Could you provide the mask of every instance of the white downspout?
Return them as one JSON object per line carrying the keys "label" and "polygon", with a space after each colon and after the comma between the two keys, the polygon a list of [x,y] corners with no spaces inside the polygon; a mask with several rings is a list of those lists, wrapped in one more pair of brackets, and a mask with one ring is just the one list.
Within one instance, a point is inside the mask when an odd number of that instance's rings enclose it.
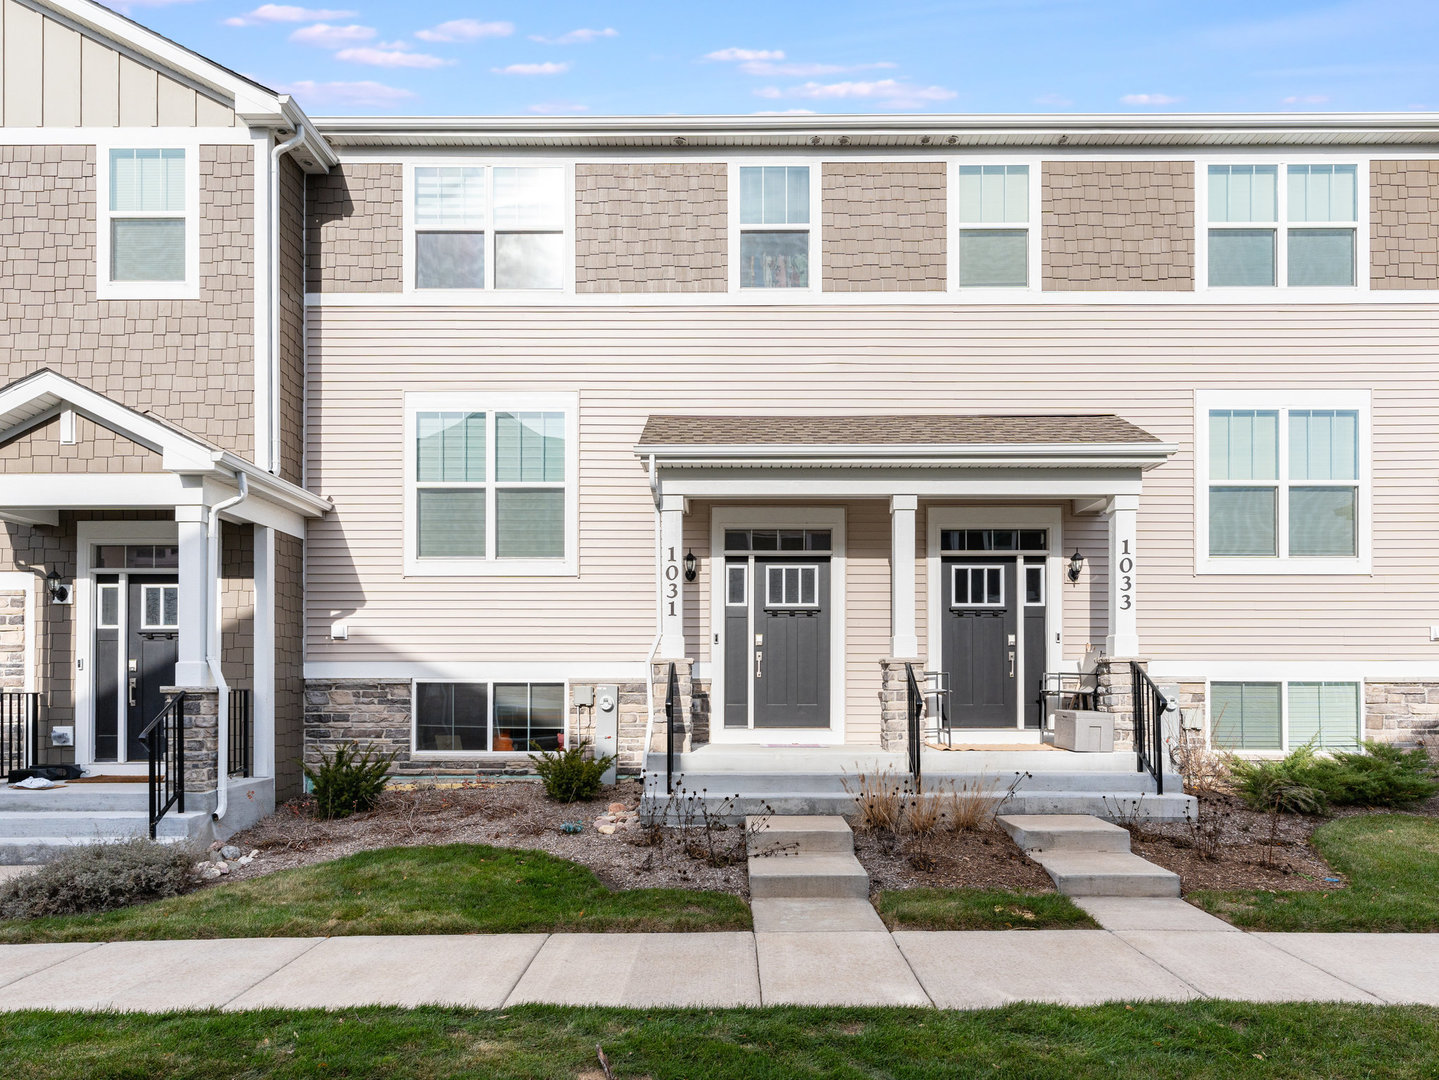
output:
{"label": "white downspout", "polygon": [[[654,661],[662,640],[661,617],[662,600],[658,600],[656,610],[657,632],[646,658],[645,679],[647,702],[647,718],[642,755],[641,783],[643,793],[647,787],[648,763],[655,720]],[[655,514],[655,554],[657,573],[662,561],[662,541],[660,527],[661,492],[656,465],[655,456],[651,454],[648,462],[649,482],[656,509]]]}
{"label": "white downspout", "polygon": [[270,412],[268,460],[268,471],[279,475],[281,471],[280,374],[281,323],[280,316],[281,283],[279,270],[280,218],[280,157],[304,142],[304,133],[298,130],[292,138],[274,147],[271,152],[270,171],[270,239],[268,255],[268,284],[270,289],[269,322],[269,384]]}
{"label": "white downspout", "polygon": [[205,658],[217,689],[217,806],[212,816],[214,821],[220,821],[227,811],[228,791],[229,688],[224,678],[220,659],[223,621],[220,528],[219,513],[242,503],[248,496],[248,478],[241,472],[237,472],[238,494],[211,507],[208,518],[207,541],[208,545],[207,564],[213,573],[212,614],[206,634]]}

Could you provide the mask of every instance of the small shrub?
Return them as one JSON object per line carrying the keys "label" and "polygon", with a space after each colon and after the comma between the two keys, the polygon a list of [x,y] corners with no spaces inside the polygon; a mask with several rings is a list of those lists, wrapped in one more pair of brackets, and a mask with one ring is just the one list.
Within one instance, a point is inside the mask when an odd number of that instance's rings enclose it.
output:
{"label": "small shrub", "polygon": [[1316,756],[1312,747],[1303,746],[1279,760],[1250,760],[1231,758],[1229,766],[1237,794],[1253,809],[1314,815],[1328,813],[1329,801],[1325,790],[1315,783]]}
{"label": "small shrub", "polygon": [[1424,749],[1407,750],[1370,741],[1363,751],[1339,752],[1320,758],[1311,746],[1300,747],[1279,761],[1248,761],[1231,758],[1230,769],[1239,795],[1255,809],[1315,814],[1327,812],[1329,806],[1401,807],[1439,794],[1439,779]]}
{"label": "small shrub", "polygon": [[584,750],[590,744],[582,740],[562,750],[541,752],[530,757],[549,797],[559,802],[568,803],[593,797],[600,789],[603,775],[615,758],[609,755],[591,759],[585,757]]}
{"label": "small shrub", "polygon": [[128,840],[73,847],[39,868],[0,884],[0,919],[28,918],[101,912],[189,892],[197,884],[193,866],[199,855],[186,845],[159,844],[141,837]]}
{"label": "small shrub", "polygon": [[355,743],[337,747],[333,756],[322,754],[320,766],[301,765],[312,786],[317,816],[328,819],[347,817],[354,813],[373,809],[384,789],[389,770],[397,756],[397,752],[379,753],[371,743],[361,752]]}
{"label": "small shrub", "polygon": [[1225,794],[1231,792],[1233,787],[1226,754],[1209,749],[1201,733],[1185,730],[1178,739],[1171,742],[1171,755],[1176,769],[1181,775],[1186,793],[1194,795]]}

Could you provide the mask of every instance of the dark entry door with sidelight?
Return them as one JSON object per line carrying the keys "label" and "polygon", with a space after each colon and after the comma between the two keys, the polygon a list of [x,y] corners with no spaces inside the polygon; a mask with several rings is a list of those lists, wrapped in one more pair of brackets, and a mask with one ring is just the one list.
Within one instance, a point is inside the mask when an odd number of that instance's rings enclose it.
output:
{"label": "dark entry door with sidelight", "polygon": [[149,753],[139,737],[146,725],[158,714],[165,702],[160,688],[174,683],[178,646],[178,578],[174,575],[130,575],[121,573],[96,575],[95,685],[95,735],[94,760],[99,762],[144,761]]}

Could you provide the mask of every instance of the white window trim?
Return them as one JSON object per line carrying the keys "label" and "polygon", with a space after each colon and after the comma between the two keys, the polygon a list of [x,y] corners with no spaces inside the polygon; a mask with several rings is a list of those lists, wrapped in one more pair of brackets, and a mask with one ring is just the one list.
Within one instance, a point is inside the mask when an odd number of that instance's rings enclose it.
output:
{"label": "white window trim", "polygon": [[[724,566],[725,578],[724,594],[726,607],[736,607],[743,608],[748,606],[750,601],[749,592],[749,562],[731,565],[726,562]],[[737,570],[740,574],[742,585],[742,598],[738,601],[730,600],[730,579]],[[722,561],[725,556],[721,555]]]}
{"label": "white window trim", "polygon": [[[1362,747],[1364,743],[1366,714],[1366,685],[1363,677],[1332,677],[1291,675],[1271,676],[1256,675],[1232,678],[1209,677],[1205,681],[1204,729],[1204,744],[1211,749],[1221,749],[1242,758],[1260,760],[1279,760],[1298,747],[1290,747],[1289,730],[1289,691],[1291,683],[1323,683],[1357,685],[1359,706],[1356,727],[1356,745]],[[1214,719],[1212,715],[1213,701],[1212,687],[1214,682],[1235,683],[1276,684],[1280,686],[1280,728],[1281,746],[1280,750],[1254,750],[1215,748],[1212,739]]]}
{"label": "white window trim", "polygon": [[[1371,393],[1367,390],[1313,391],[1293,390],[1219,391],[1195,391],[1194,436],[1195,508],[1195,574],[1359,575],[1372,573],[1372,494]],[[1277,509],[1278,556],[1209,556],[1209,413],[1215,409],[1272,410],[1280,412],[1279,471],[1274,486],[1281,491]],[[1351,557],[1288,556],[1288,500],[1282,493],[1290,485],[1288,462],[1288,411],[1309,409],[1357,411],[1358,453],[1356,512],[1356,555]],[[1349,486],[1337,481],[1327,485],[1315,482],[1314,486]]]}
{"label": "white window trim", "polygon": [[[1357,293],[1370,293],[1372,223],[1370,219],[1369,188],[1370,161],[1376,160],[1368,155],[1337,156],[1333,155],[1281,154],[1274,152],[1200,156],[1195,165],[1195,293],[1208,293],[1210,301],[1267,296],[1273,298],[1278,291],[1313,298],[1352,301]],[[1350,286],[1292,286],[1288,284],[1287,238],[1289,229],[1352,228],[1355,232],[1355,283]],[[1209,222],[1209,168],[1213,165],[1271,165],[1277,168],[1277,220],[1273,222]],[[1351,222],[1288,222],[1288,169],[1290,165],[1353,165],[1356,169],[1356,215]],[[1275,284],[1271,286],[1211,286],[1209,282],[1209,229],[1275,229],[1276,245]]]}
{"label": "white window trim", "polygon": [[[178,585],[173,583],[149,584],[141,584],[140,631],[179,631],[178,612]],[[161,617],[164,618],[164,608],[163,591],[167,589],[173,589],[177,596],[177,620],[173,623],[164,622],[153,624],[147,621],[149,598],[151,591],[160,590],[162,594],[161,603]]]}
{"label": "white window trim", "polygon": [[[120,591],[121,587],[118,581],[97,584],[96,589],[95,612],[95,629],[120,629],[120,606],[121,598]],[[115,598],[115,620],[111,622],[104,621],[104,595],[107,590],[112,590]]]}
{"label": "white window trim", "polygon": [[[126,131],[96,145],[96,295],[99,300],[141,300],[198,299],[200,295],[199,250],[200,215],[199,146],[188,132],[181,138],[166,138],[159,134],[136,133],[132,138]],[[110,150],[131,149],[177,149],[185,152],[185,209],[183,213],[151,213],[143,214],[115,213],[110,210]],[[185,280],[178,282],[116,282],[111,280],[111,220],[116,217],[125,218],[136,216],[184,218],[185,226]]]}
{"label": "white window trim", "polygon": [[[785,564],[771,564],[766,567],[764,607],[771,610],[817,610],[820,606],[818,599],[818,564],[797,562]],[[785,602],[782,597],[779,603],[772,602],[770,589],[775,570],[782,572],[791,569],[795,569],[801,571],[809,570],[815,574],[816,601],[807,603],[801,601]],[[800,597],[803,595],[802,576],[799,582]],[[781,577],[780,587],[783,594],[785,586]],[[785,554],[778,551],[777,555]]]}
{"label": "white window trim", "polygon": [[410,760],[511,759],[518,755],[527,755],[532,752],[527,748],[516,750],[469,750],[449,751],[417,749],[418,735],[418,688],[423,683],[453,684],[458,683],[483,684],[487,686],[488,731],[491,744],[494,736],[494,687],[496,683],[507,683],[532,685],[561,685],[563,689],[563,714],[562,729],[565,747],[569,747],[574,733],[571,723],[571,698],[569,679],[509,678],[497,676],[486,678],[449,678],[425,676],[411,679],[411,717],[409,753]]}
{"label": "white window trim", "polygon": [[[951,583],[950,604],[951,610],[962,610],[1006,607],[1005,598],[1006,587],[1005,576],[1006,566],[986,563],[951,563],[950,568]],[[968,586],[972,585],[972,573],[975,569],[987,571],[998,570],[1000,577],[1000,599],[996,602],[977,602],[971,601],[961,604],[955,601],[955,586],[958,575],[961,571],[966,572]],[[988,581],[985,585],[985,593],[988,594]],[[972,595],[972,588],[967,588],[967,592]]]}
{"label": "white window trim", "polygon": [[[1045,607],[1047,603],[1047,573],[1045,563],[1026,562],[1022,556],[1018,562],[1021,579],[1018,586],[1024,590],[1020,603],[1022,607]],[[1028,577],[1031,571],[1038,571],[1040,600],[1031,602],[1028,598]]]}
{"label": "white window trim", "polygon": [[[576,576],[578,571],[579,451],[579,399],[576,393],[523,393],[517,394],[460,392],[456,393],[406,393],[404,399],[404,572],[407,577],[478,576]],[[422,558],[418,556],[417,471],[417,414],[429,411],[462,412],[546,411],[565,413],[565,556],[558,559],[501,559],[493,554],[493,546],[487,543],[487,558]],[[485,486],[492,491],[494,465],[487,452]],[[496,528],[492,513],[487,516],[487,531]],[[492,447],[491,425],[487,423],[487,439]]]}
{"label": "white window trim", "polygon": [[[532,159],[492,158],[480,155],[472,157],[449,157],[404,161],[402,186],[402,286],[404,294],[422,300],[449,303],[461,298],[467,303],[481,297],[497,297],[496,303],[531,304],[552,302],[559,297],[572,297],[575,293],[576,248],[575,243],[576,202],[574,177],[576,160],[549,157]],[[415,172],[415,168],[483,168],[485,172],[485,286],[481,289],[418,289],[415,284],[416,270]],[[564,175],[562,264],[562,286],[558,289],[498,289],[494,288],[495,246],[493,183],[494,168],[554,167],[562,169]]]}
{"label": "white window trim", "polygon": [[[1042,291],[1043,277],[1041,232],[1042,220],[1042,159],[1038,157],[992,156],[950,157],[947,164],[946,247],[946,294],[955,294],[974,299],[993,298],[998,301],[1018,299]],[[1024,223],[968,223],[961,220],[959,194],[960,165],[1023,165],[1028,167],[1028,220]],[[1023,228],[1027,231],[1027,284],[1022,287],[981,286],[960,287],[959,235],[961,230],[978,229],[999,230]]]}
{"label": "white window trim", "polygon": [[[823,293],[823,260],[822,207],[823,161],[818,158],[790,157],[758,157],[751,160],[730,160],[727,165],[727,255],[728,293],[734,296],[757,297],[786,296],[809,297]],[[809,170],[810,220],[807,225],[741,225],[740,169],[751,167],[781,167],[804,167]],[[741,233],[749,231],[806,231],[809,237],[809,279],[807,287],[741,287],[741,264],[740,253]]]}

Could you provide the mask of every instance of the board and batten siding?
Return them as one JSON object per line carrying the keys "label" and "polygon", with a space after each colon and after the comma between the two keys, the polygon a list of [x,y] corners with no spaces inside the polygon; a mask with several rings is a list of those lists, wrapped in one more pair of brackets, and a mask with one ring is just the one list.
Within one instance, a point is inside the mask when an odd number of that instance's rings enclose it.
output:
{"label": "board and batten siding", "polygon": [[[1439,324],[1432,306],[1168,307],[1107,305],[1065,308],[643,308],[522,310],[328,306],[310,311],[309,472],[312,489],[336,500],[336,511],[310,528],[308,656],[316,662],[639,662],[654,639],[654,509],[643,466],[631,452],[649,413],[1115,412],[1181,448],[1171,461],[1146,475],[1139,519],[1139,628],[1144,654],[1160,660],[1431,660],[1428,627],[1439,610],[1439,575],[1429,554],[1439,527],[1439,496],[1434,477],[1439,386],[1433,371]],[[1258,388],[1373,390],[1373,573],[1366,576],[1194,575],[1193,416],[1195,389]],[[402,428],[405,391],[571,391],[580,394],[580,575],[576,578],[407,578],[403,577]],[[1105,636],[1105,521],[1066,516],[1064,542],[1087,556],[1084,578],[1065,593],[1065,650],[1071,659]],[[887,635],[888,595],[877,577],[851,582],[850,634]],[[883,558],[889,533],[886,504],[851,510],[852,552]],[[328,639],[335,620],[349,624],[349,641]],[[690,527],[697,555],[703,528]]]}
{"label": "board and batten siding", "polygon": [[14,0],[0,0],[0,127],[244,127],[230,107],[100,41]]}

